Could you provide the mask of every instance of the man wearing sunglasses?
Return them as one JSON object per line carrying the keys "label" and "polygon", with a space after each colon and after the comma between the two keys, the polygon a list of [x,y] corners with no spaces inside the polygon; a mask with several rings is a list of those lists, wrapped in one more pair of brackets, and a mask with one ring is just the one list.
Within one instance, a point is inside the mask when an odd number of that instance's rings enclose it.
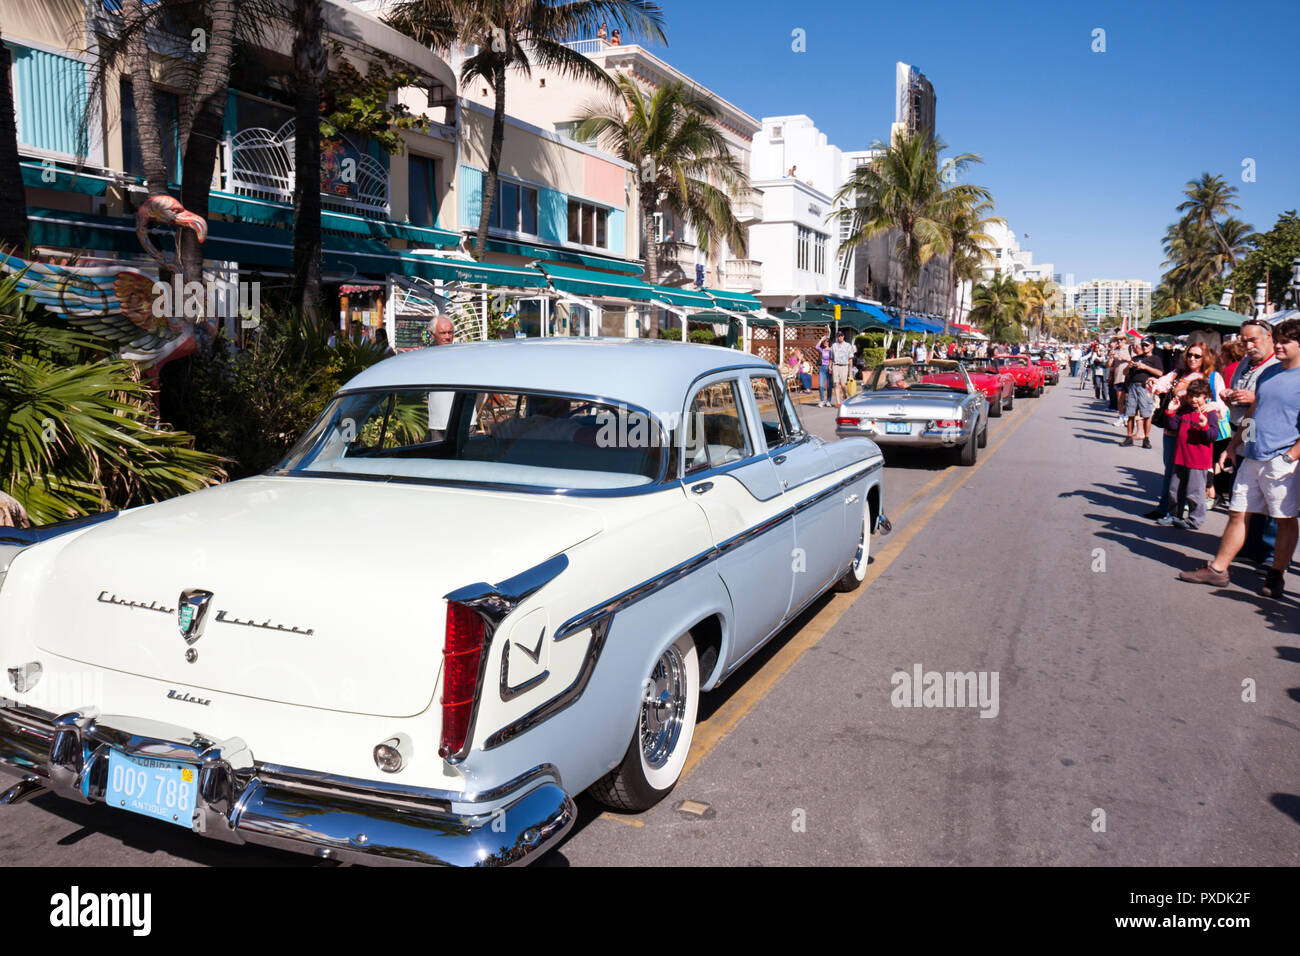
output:
{"label": "man wearing sunglasses", "polygon": [[[1221,461],[1241,450],[1241,457],[1229,507],[1229,520],[1214,559],[1195,571],[1180,573],[1180,580],[1225,587],[1229,582],[1228,569],[1247,540],[1247,515],[1263,513],[1276,519],[1277,533],[1272,566],[1268,571],[1261,593],[1279,599],[1284,595],[1284,579],[1297,543],[1300,502],[1300,320],[1293,319],[1281,323],[1272,335],[1276,363],[1261,369],[1252,382],[1247,410]],[[1228,392],[1229,403],[1240,404],[1242,389]],[[1248,324],[1242,331],[1257,340],[1257,324]]]}

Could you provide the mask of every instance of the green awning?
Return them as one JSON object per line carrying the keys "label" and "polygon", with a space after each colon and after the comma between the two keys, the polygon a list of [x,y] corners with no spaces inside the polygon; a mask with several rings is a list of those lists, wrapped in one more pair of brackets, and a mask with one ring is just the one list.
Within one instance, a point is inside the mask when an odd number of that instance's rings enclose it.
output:
{"label": "green awning", "polygon": [[756,298],[750,294],[710,289],[703,290],[716,302],[717,306],[738,311],[756,311],[762,309],[762,303]]}
{"label": "green awning", "polygon": [[448,247],[454,247],[459,244],[461,237],[459,233],[435,227],[423,227],[405,223],[387,222],[383,224],[389,237],[429,246]]}
{"label": "green awning", "polygon": [[23,183],[25,187],[53,189],[89,195],[104,195],[110,182],[110,178],[86,173],[77,174],[72,170],[52,164],[48,166],[30,161],[24,161],[19,164]]}
{"label": "green awning", "polygon": [[234,216],[243,222],[292,226],[294,215],[293,207],[289,204],[270,201],[216,191],[209,193],[209,214]]}
{"label": "green awning", "polygon": [[542,273],[530,267],[508,266],[490,263],[416,255],[399,255],[399,268],[403,274],[433,280],[452,282],[478,283],[499,287],[548,289],[547,279]]}
{"label": "green awning", "polygon": [[714,301],[702,292],[686,288],[679,288],[656,286],[650,286],[654,290],[656,299],[675,306],[699,309],[714,309]]}
{"label": "green awning", "polygon": [[488,239],[487,250],[552,262],[566,263],[634,275],[641,275],[644,271],[644,266],[624,259],[579,252],[542,245],[519,243],[496,239]]}
{"label": "green awning", "polygon": [[587,297],[630,299],[647,301],[658,296],[657,288],[631,276],[591,271],[543,262],[536,265],[550,280],[551,285],[556,289]]}
{"label": "green awning", "polygon": [[1181,334],[1207,328],[1223,330],[1237,330],[1248,317],[1215,304],[1203,308],[1153,321],[1146,327],[1145,332],[1161,332],[1173,334]]}
{"label": "green awning", "polygon": [[[32,244],[75,250],[109,250],[139,256],[143,250],[136,236],[134,220],[49,209],[28,208]],[[214,220],[209,223],[208,237],[203,247],[205,259],[238,261],[241,265],[291,269],[293,261],[293,233],[289,230],[254,224]],[[398,271],[398,257],[382,243],[362,238],[324,236],[322,264],[326,271],[382,275]],[[171,229],[150,229],[160,249],[170,252],[172,248]]]}

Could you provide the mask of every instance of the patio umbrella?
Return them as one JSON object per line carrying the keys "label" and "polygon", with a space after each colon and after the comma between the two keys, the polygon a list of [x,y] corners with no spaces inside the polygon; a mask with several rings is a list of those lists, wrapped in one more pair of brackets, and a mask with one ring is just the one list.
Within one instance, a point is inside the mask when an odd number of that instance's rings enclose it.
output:
{"label": "patio umbrella", "polygon": [[1203,308],[1156,320],[1148,325],[1147,331],[1180,334],[1197,330],[1236,331],[1248,317],[1218,305],[1210,305]]}

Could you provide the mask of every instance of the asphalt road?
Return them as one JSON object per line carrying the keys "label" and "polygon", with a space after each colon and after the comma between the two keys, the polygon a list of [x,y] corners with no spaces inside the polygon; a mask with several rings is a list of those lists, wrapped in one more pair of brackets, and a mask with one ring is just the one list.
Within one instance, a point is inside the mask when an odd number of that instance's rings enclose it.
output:
{"label": "asphalt road", "polygon": [[[1041,399],[1018,399],[1012,413],[991,422],[989,443],[975,468],[945,466],[923,455],[887,456],[885,509],[895,523],[893,535],[875,539],[869,580],[857,593],[820,599],[703,705],[691,760],[674,795],[646,814],[614,816],[581,796],[579,824],[543,865],[804,864],[1290,864],[1300,864],[1300,773],[1295,758],[1300,716],[1300,602],[1259,597],[1257,571],[1239,566],[1228,590],[1179,583],[1175,571],[1196,565],[1217,539],[1225,518],[1215,513],[1201,532],[1158,527],[1142,519],[1159,485],[1160,451],[1118,447],[1119,431],[1068,378]],[[298,856],[205,842],[181,829],[46,796],[0,811],[0,864],[311,865]],[[984,672],[990,697],[997,676],[995,708],[902,706],[895,673],[911,675],[918,664],[923,672]],[[833,411],[804,405],[800,412],[809,428],[825,435],[833,426]],[[708,806],[701,816],[680,810],[683,800]],[[1243,681],[1253,683],[1255,700],[1243,701]]]}

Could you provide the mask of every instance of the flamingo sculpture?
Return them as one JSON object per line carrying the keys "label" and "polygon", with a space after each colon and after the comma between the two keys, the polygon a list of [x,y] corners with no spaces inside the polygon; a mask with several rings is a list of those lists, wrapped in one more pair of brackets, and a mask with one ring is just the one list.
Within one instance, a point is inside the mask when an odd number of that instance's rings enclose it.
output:
{"label": "flamingo sculpture", "polygon": [[[120,357],[150,366],[155,373],[166,362],[198,351],[194,324],[185,318],[179,303],[171,302],[171,309],[159,307],[162,294],[153,278],[134,268],[115,264],[63,265],[27,260],[0,252],[0,272],[16,275],[18,288],[75,327],[114,343]],[[207,225],[204,219],[186,210],[177,199],[168,195],[149,196],[136,213],[136,234],[147,253],[164,268],[175,268],[175,257],[164,256],[147,235],[150,225],[160,223],[193,230],[201,244],[206,239]]]}

